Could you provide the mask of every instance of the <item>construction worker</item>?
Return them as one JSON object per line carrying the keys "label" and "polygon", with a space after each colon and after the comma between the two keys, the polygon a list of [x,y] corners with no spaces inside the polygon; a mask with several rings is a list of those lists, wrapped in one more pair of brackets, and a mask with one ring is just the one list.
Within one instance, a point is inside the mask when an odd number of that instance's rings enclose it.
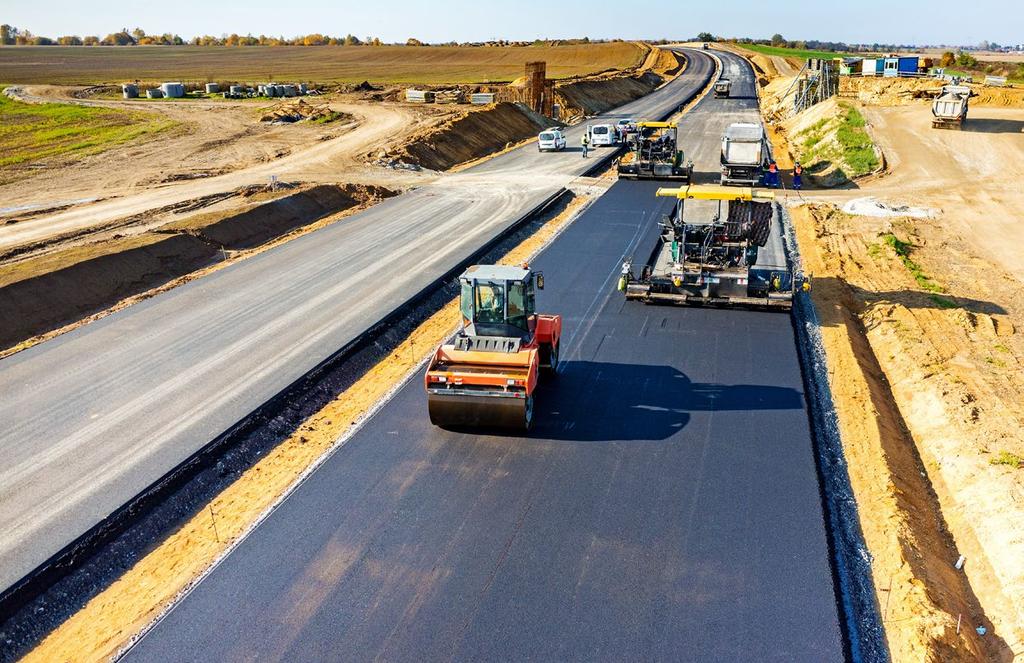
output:
{"label": "construction worker", "polygon": [[778,169],[777,163],[773,160],[772,160],[769,165],[768,171],[766,175],[766,185],[771,188],[777,188],[779,184]]}
{"label": "construction worker", "polygon": [[800,190],[802,187],[802,175],[803,169],[801,164],[798,160],[794,165],[793,175],[792,186],[794,190]]}
{"label": "construction worker", "polygon": [[586,132],[582,136],[581,140],[582,150],[582,154],[583,158],[587,158],[588,153],[589,141],[589,137]]}

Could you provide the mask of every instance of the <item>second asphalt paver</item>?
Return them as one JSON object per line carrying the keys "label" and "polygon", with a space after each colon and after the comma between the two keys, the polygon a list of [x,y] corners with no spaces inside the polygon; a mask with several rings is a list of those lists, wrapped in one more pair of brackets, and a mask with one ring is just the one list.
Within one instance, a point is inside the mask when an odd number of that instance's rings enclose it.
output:
{"label": "second asphalt paver", "polygon": [[[614,289],[623,253],[650,251],[671,201],[653,197],[658,183],[618,182],[541,255],[533,267],[544,270],[548,286],[538,297],[538,307],[563,314],[565,329],[559,377],[538,393],[536,428],[528,438],[446,432],[429,425],[422,385],[413,379],[129,652],[131,660],[437,660],[679,660],[836,661],[844,654],[802,382],[790,317],[779,313],[647,306],[626,300]],[[708,99],[682,124],[692,132],[714,132],[726,114],[721,101]],[[751,83],[749,69],[725,55],[734,78]],[[699,170],[717,163],[717,139],[714,151],[696,151]]]}

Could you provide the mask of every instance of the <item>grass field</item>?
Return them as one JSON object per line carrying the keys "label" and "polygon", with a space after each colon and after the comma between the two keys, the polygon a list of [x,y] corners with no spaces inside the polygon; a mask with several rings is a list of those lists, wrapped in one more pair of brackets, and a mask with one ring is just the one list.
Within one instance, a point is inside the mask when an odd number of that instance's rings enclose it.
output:
{"label": "grass field", "polygon": [[395,46],[365,47],[180,47],[158,46],[117,47],[22,47],[0,48],[0,79],[13,83],[110,84],[136,80],[200,82],[210,80],[256,83],[273,80],[324,83],[390,82],[399,83],[459,83],[512,80],[523,75],[526,61],[546,60],[548,77],[561,78],[638,65],[646,52],[636,44],[619,42],[577,45],[514,47],[417,47]]}
{"label": "grass field", "polygon": [[807,50],[793,49],[754,44],[737,44],[737,46],[768,56],[789,57],[804,59],[812,58],[823,59],[830,59],[850,54],[838,52]]}
{"label": "grass field", "polygon": [[97,153],[115,145],[142,138],[171,128],[175,123],[148,114],[86,107],[67,104],[24,104],[0,94],[0,182],[16,178],[11,168],[57,156],[73,155],[80,156]]}

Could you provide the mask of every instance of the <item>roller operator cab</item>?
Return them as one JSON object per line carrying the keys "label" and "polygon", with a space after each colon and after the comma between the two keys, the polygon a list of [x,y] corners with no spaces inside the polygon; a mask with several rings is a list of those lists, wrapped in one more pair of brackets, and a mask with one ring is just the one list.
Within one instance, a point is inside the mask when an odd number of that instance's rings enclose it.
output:
{"label": "roller operator cab", "polygon": [[557,368],[561,331],[561,316],[536,313],[535,307],[536,290],[543,289],[543,275],[530,270],[528,266],[477,265],[469,268],[460,278],[460,306],[462,327],[451,342],[443,345],[435,353],[425,375],[429,414],[432,424],[447,428],[498,428],[528,430],[533,421],[535,391],[542,375],[553,376]]}

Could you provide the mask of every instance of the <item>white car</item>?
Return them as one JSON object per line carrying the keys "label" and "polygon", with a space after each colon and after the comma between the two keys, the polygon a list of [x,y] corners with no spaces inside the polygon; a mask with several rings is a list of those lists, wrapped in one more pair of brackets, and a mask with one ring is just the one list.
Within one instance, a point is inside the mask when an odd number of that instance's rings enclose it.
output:
{"label": "white car", "polygon": [[611,124],[599,124],[588,127],[590,138],[590,143],[592,147],[605,146],[615,146],[618,142],[618,132],[616,126]]}
{"label": "white car", "polygon": [[565,149],[567,142],[563,133],[557,129],[549,129],[540,133],[538,137],[538,151],[557,151]]}

